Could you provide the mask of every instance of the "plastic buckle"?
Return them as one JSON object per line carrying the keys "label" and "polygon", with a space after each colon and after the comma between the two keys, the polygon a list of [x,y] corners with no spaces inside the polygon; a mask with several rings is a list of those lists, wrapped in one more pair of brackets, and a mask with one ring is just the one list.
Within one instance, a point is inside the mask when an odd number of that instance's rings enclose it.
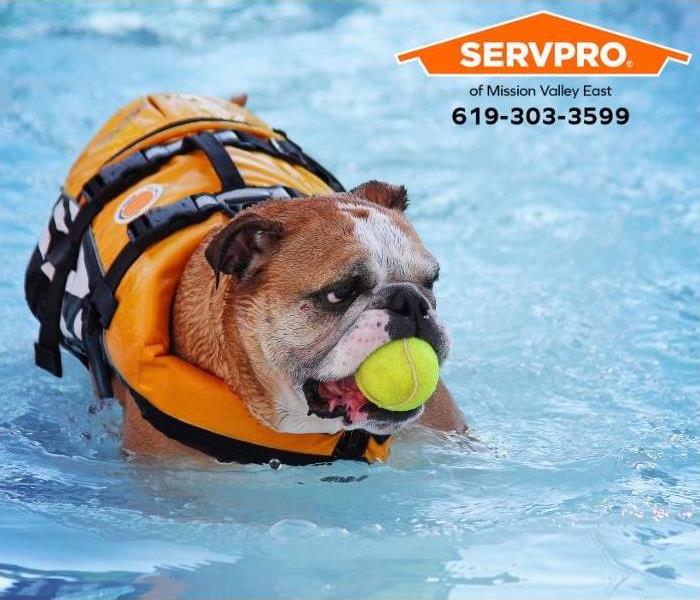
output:
{"label": "plastic buckle", "polygon": [[163,226],[167,224],[172,224],[180,219],[191,215],[199,210],[199,208],[191,196],[189,196],[175,203],[158,208],[143,216],[148,218],[150,225],[154,228]]}
{"label": "plastic buckle", "polygon": [[193,198],[193,201],[196,206],[198,210],[207,210],[219,205],[219,201],[216,196],[208,194],[202,194],[204,195],[197,196]]}
{"label": "plastic buckle", "polygon": [[238,141],[242,149],[253,150],[259,150],[261,146],[261,141],[258,137],[253,134],[246,132],[242,131],[238,131],[236,134],[238,138]]}
{"label": "plastic buckle", "polygon": [[272,199],[281,199],[290,197],[283,187],[279,186],[272,188],[247,188],[232,190],[218,194],[217,197],[219,202],[227,213],[232,216],[252,205]]}
{"label": "plastic buckle", "polygon": [[143,153],[148,161],[151,162],[161,164],[182,150],[183,140],[180,139],[170,143],[151,147],[143,151]]}
{"label": "plastic buckle", "polygon": [[169,205],[155,208],[142,215],[135,219],[127,225],[127,232],[132,242],[141,241],[151,230],[176,223],[179,219],[190,215],[200,210],[200,208],[191,196]]}
{"label": "plastic buckle", "polygon": [[254,202],[269,199],[270,195],[270,188],[242,188],[230,190],[217,194],[217,201],[228,204],[235,204],[250,201]]}
{"label": "plastic buckle", "polygon": [[218,141],[225,145],[227,144],[231,144],[240,140],[236,132],[232,130],[225,130],[223,131],[217,132],[214,136]]}
{"label": "plastic buckle", "polygon": [[140,151],[128,156],[120,162],[105,166],[100,170],[99,174],[103,182],[103,187],[107,187],[121,180],[129,178],[135,174],[140,174],[152,167],[147,157]]}

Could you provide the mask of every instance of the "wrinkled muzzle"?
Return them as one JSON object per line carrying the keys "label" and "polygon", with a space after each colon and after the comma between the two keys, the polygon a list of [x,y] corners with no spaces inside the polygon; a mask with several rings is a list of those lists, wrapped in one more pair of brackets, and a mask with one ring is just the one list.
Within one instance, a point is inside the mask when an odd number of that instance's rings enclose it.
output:
{"label": "wrinkled muzzle", "polygon": [[375,405],[358,388],[354,376],[361,363],[375,350],[392,340],[413,337],[421,338],[430,344],[441,362],[447,357],[450,344],[448,335],[425,297],[411,284],[390,285],[381,291],[371,309],[364,311],[321,362],[316,375],[303,383],[303,391],[307,401],[309,413],[322,418],[342,418],[344,429],[364,429],[378,434],[392,433],[414,420],[423,412],[423,405],[408,411],[390,411]]}

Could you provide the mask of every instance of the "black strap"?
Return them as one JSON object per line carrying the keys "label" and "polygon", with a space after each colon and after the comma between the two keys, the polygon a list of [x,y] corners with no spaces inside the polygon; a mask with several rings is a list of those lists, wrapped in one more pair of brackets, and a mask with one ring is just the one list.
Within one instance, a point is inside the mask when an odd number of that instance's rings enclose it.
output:
{"label": "black strap", "polygon": [[[35,363],[58,377],[62,377],[62,367],[59,347],[60,339],[60,314],[67,279],[77,260],[83,236],[93,220],[107,203],[131,185],[159,168],[160,162],[148,160],[140,150],[118,164],[106,166],[87,183],[82,193],[90,199],[79,210],[66,235],[60,238],[45,258],[55,268],[45,303],[46,309],[41,319],[38,340],[35,344]],[[95,196],[90,195],[94,190]]]}
{"label": "black strap", "polygon": [[119,162],[105,166],[84,185],[82,192],[85,202],[68,229],[68,233],[59,239],[46,257],[54,268],[54,272],[46,299],[46,309],[41,319],[38,340],[34,345],[36,364],[58,377],[62,377],[62,366],[59,346],[61,337],[60,330],[60,315],[67,278],[76,263],[82,239],[91,223],[108,202],[143,178],[154,173],[174,155],[188,151],[193,147],[202,149],[209,158],[214,157],[218,166],[213,166],[220,178],[224,176],[226,181],[236,181],[235,176],[223,161],[219,149],[225,154],[240,181],[240,175],[225,151],[216,140],[213,144],[203,133],[158,148],[158,152],[137,151]]}
{"label": "black strap", "polygon": [[168,224],[173,225],[176,221],[183,219],[189,224],[196,222],[191,219],[202,213],[204,217],[217,210],[223,210],[232,216],[245,208],[257,203],[273,199],[286,199],[302,196],[299,192],[292,188],[279,186],[269,187],[248,187],[220,192],[216,194],[202,194],[186,197],[173,203],[160,207],[155,207],[132,221],[127,226],[127,231],[130,238],[134,242],[154,229],[164,226]]}
{"label": "black strap", "polygon": [[204,152],[216,173],[221,183],[221,190],[228,190],[245,187],[245,183],[240,173],[220,140],[211,133],[207,132],[202,132],[189,138],[192,145]]}
{"label": "black strap", "polygon": [[82,331],[89,370],[92,377],[97,395],[101,399],[114,397],[111,382],[111,372],[102,341],[102,329],[99,322],[99,316],[94,306],[91,302],[83,300],[83,327]]}
{"label": "black strap", "polygon": [[237,140],[227,140],[223,142],[242,149],[262,152],[305,168],[324,182],[335,192],[342,192],[346,190],[335,176],[307,154],[303,152],[301,147],[287,138],[282,130],[275,130],[278,134],[285,135],[283,139],[272,138],[264,139],[250,133],[239,131],[235,133]]}
{"label": "black strap", "polygon": [[[245,132],[223,131],[214,134],[204,132],[188,137],[134,152],[122,160],[105,166],[84,185],[81,193],[84,203],[68,229],[68,234],[59,239],[47,256],[47,260],[55,268],[45,303],[46,309],[41,319],[38,340],[35,344],[35,363],[60,378],[62,369],[59,346],[60,340],[60,316],[65,285],[70,271],[76,263],[82,239],[93,220],[108,202],[140,180],[158,171],[161,166],[176,155],[188,152],[193,148],[201,149],[207,156],[222,183],[222,189],[245,186],[241,175],[223,146],[228,145],[245,149],[263,152],[301,166],[315,174],[336,191],[344,191],[343,187],[333,175],[303,152],[301,148],[286,138],[266,140]],[[102,300],[111,303],[108,294]],[[104,307],[106,314],[110,312],[109,307]]]}
{"label": "black strap", "polygon": [[338,442],[333,452],[333,458],[340,459],[352,459],[359,460],[363,458],[369,442],[370,434],[363,430],[358,429],[354,430],[345,431]]}
{"label": "black strap", "polygon": [[128,224],[127,229],[131,241],[123,247],[104,276],[95,277],[89,297],[99,314],[102,327],[108,328],[118,305],[115,296],[116,291],[127,271],[148,247],[180,230],[205,220],[215,212],[220,211],[233,215],[253,204],[266,200],[296,197],[300,193],[280,186],[264,188],[246,188],[221,192],[217,194],[203,194],[187,197],[169,205],[155,208]]}
{"label": "black strap", "polygon": [[[203,149],[196,145],[193,139],[198,136],[191,136],[172,141],[166,144],[155,145],[129,155],[121,161],[105,166],[84,185],[82,195],[84,199],[89,200],[99,193],[105,185],[125,177],[130,177],[129,186],[134,182],[132,177],[139,179],[156,170],[174,156],[188,152],[195,148]],[[300,146],[287,138],[281,139],[272,138],[268,140],[244,131],[224,130],[213,134],[206,133],[225,146],[230,146],[245,150],[261,152],[307,169],[337,192],[345,191],[341,183],[326,169],[302,150]],[[149,165],[155,168],[151,172]],[[145,170],[144,175],[138,175]],[[279,135],[284,133],[278,130]]]}
{"label": "black strap", "polygon": [[[338,458],[345,458],[338,456],[325,456],[275,449],[248,442],[237,440],[181,421],[160,410],[132,388],[129,389],[139,408],[143,417],[157,429],[167,436],[213,457],[222,462],[255,463],[264,464],[276,459],[287,465],[304,465],[326,463]],[[357,460],[364,460],[360,455]]]}

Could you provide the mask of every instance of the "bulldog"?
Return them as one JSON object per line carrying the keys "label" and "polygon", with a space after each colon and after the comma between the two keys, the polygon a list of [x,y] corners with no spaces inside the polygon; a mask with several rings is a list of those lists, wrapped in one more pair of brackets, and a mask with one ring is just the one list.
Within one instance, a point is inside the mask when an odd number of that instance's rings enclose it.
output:
{"label": "bulldog", "polygon": [[[437,315],[433,287],[439,276],[439,266],[405,216],[408,201],[405,187],[372,180],[348,192],[290,200],[273,200],[249,207],[219,229],[211,231],[189,259],[176,291],[171,318],[172,353],[220,378],[245,401],[251,414],[265,425],[278,431],[294,433],[333,433],[343,430],[361,429],[379,435],[393,434],[413,423],[445,432],[466,432],[465,420],[443,383],[423,407],[403,412],[387,411],[371,403],[356,386],[353,375],[362,361],[375,349],[393,339],[416,336],[430,343],[442,363],[450,350],[449,335]],[[128,390],[115,378],[113,387],[125,410],[124,448],[136,454],[200,454],[157,431],[145,420]]]}
{"label": "bulldog", "polygon": [[371,353],[391,340],[418,336],[431,345],[441,363],[449,354],[449,337],[437,314],[433,287],[440,269],[405,216],[408,201],[405,187],[372,180],[346,192],[341,184],[281,131],[273,129],[245,108],[245,95],[227,100],[182,94],[153,94],[134,100],[111,117],[76,160],[28,263],[24,289],[29,307],[40,322],[34,362],[57,377],[62,375],[61,348],[74,355],[90,370],[98,399],[118,398],[124,409],[123,446],[133,454],[209,456],[223,461],[311,463],[337,459],[383,460],[388,454],[387,438],[413,423],[444,431],[465,432],[463,417],[442,383],[424,406],[402,412],[383,409],[366,398],[355,383],[355,371]]}

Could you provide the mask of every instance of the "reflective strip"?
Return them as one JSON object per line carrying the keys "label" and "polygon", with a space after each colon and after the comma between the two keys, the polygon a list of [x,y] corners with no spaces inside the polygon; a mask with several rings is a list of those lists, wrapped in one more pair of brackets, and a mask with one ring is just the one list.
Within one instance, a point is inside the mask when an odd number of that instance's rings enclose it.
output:
{"label": "reflective strip", "polygon": [[42,258],[45,258],[48,251],[51,239],[51,238],[48,226],[42,232],[39,239],[38,244],[38,248]]}
{"label": "reflective strip", "polygon": [[63,202],[59,200],[56,204],[54,208],[53,215],[53,219],[57,230],[64,233],[68,234],[68,228],[65,219],[66,216],[64,207]]}
{"label": "reflective strip", "polygon": [[50,279],[48,280],[53,280],[54,275],[55,273],[55,269],[53,265],[49,262],[45,262],[41,265],[41,269],[44,274]]}
{"label": "reflective strip", "polygon": [[76,315],[72,327],[74,336],[78,339],[82,341],[82,332],[83,326],[82,321],[83,311],[81,308]]}
{"label": "reflective strip", "polygon": [[75,270],[70,272],[67,279],[65,290],[75,296],[83,299],[89,292],[89,283],[87,271],[85,263],[84,248],[81,246]]}
{"label": "reflective strip", "polygon": [[69,210],[71,221],[75,218],[80,208],[78,203],[69,196],[64,194],[64,197]]}

